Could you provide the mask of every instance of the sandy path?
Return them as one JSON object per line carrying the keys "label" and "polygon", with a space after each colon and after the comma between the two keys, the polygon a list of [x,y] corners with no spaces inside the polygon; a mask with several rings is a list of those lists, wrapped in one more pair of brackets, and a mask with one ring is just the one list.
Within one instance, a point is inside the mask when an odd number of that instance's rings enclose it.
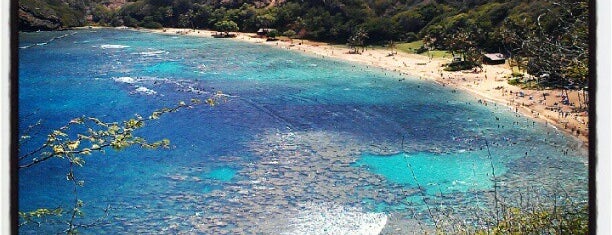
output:
{"label": "sandy path", "polygon": [[[426,56],[399,52],[393,56],[389,56],[390,51],[386,49],[378,49],[366,48],[362,54],[348,54],[349,48],[345,45],[336,45],[299,39],[268,42],[252,33],[239,33],[236,38],[227,40],[237,40],[268,45],[284,49],[317,55],[326,58],[333,58],[382,68],[394,72],[424,79],[428,79],[452,88],[464,90],[483,100],[483,105],[487,105],[486,101],[506,105],[511,110],[533,118],[537,121],[552,125],[576,137],[588,147],[588,124],[589,120],[587,112],[576,112],[572,110],[587,102],[579,102],[579,91],[569,91],[569,99],[573,106],[562,104],[561,90],[529,90],[507,84],[507,76],[511,75],[511,69],[507,64],[499,65],[483,65],[483,71],[478,73],[456,72],[449,72],[443,71],[441,65],[449,62],[450,58],[437,58],[431,59]],[[151,32],[175,35],[186,35],[210,37],[215,31],[166,28],[158,30],[145,30]]]}

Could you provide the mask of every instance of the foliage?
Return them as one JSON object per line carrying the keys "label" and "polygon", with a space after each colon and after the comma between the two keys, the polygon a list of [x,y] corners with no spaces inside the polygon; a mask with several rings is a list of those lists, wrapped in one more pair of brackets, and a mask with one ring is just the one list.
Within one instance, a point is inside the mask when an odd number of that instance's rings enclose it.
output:
{"label": "foliage", "polygon": [[[588,73],[588,2],[584,0],[555,2],[551,0],[524,1],[520,0],[496,1],[440,1],[352,0],[321,1],[309,0],[289,0],[272,6],[260,1],[180,0],[138,0],[130,1],[117,11],[111,11],[98,2],[91,0],[78,1],[64,0],[21,0],[20,4],[35,9],[40,9],[39,16],[48,13],[43,11],[61,11],[64,25],[82,25],[85,12],[90,12],[95,23],[102,25],[119,25],[147,27],[161,27],[217,28],[216,23],[233,20],[242,31],[253,32],[260,28],[274,28],[282,32],[293,30],[298,37],[333,42],[347,42],[357,29],[361,29],[369,35],[366,44],[383,44],[389,41],[410,41],[427,39],[432,43],[424,47],[429,50],[441,49],[462,55],[466,60],[477,61],[476,55],[482,52],[498,52],[519,58],[530,58],[529,72],[535,75],[550,73],[550,82],[586,84]],[[67,1],[74,12],[62,10],[66,4],[50,4]]]}
{"label": "foliage", "polygon": [[453,71],[470,70],[479,65],[471,61],[456,61],[458,62],[453,62],[448,64],[444,70],[447,71]]}
{"label": "foliage", "polygon": [[283,36],[285,36],[291,39],[292,38],[295,36],[296,36],[297,33],[293,30],[290,29],[288,30],[284,32],[283,31]]}
{"label": "foliage", "polygon": [[362,47],[362,53],[364,49],[365,51],[365,41],[368,37],[368,35],[363,29],[359,29],[355,31],[355,33],[349,38],[348,42],[350,49],[351,47],[351,52],[349,53],[355,54],[359,54],[359,52],[358,47]]}
{"label": "foliage", "polygon": [[588,211],[586,206],[580,206],[570,207],[564,206],[545,209],[540,209],[531,211],[518,208],[509,208],[503,216],[502,220],[498,223],[490,228],[476,231],[475,234],[564,234],[588,234]]}
{"label": "foliage", "polygon": [[277,38],[275,37],[279,36],[279,32],[276,30],[271,30],[267,33],[267,37],[272,38]]}
{"label": "foliage", "polygon": [[163,27],[160,23],[151,21],[147,21],[141,24],[138,25],[142,27],[144,28],[157,29],[163,28]]}
{"label": "foliage", "polygon": [[[61,217],[65,215],[67,227],[64,232],[68,234],[74,234],[78,232],[76,228],[89,226],[77,223],[77,218],[83,216],[82,208],[85,203],[78,198],[78,190],[85,186],[85,181],[76,174],[75,168],[84,166],[87,158],[96,153],[103,153],[106,149],[121,150],[133,146],[137,146],[148,149],[168,148],[171,142],[167,139],[150,142],[145,138],[136,135],[137,130],[144,127],[147,121],[158,119],[165,114],[179,111],[180,109],[193,107],[202,103],[199,99],[192,99],[190,103],[180,102],[177,106],[170,108],[163,108],[155,111],[147,118],[137,115],[133,118],[122,122],[106,122],[94,117],[82,117],[74,118],[65,125],[49,133],[43,144],[31,151],[22,152],[21,146],[31,137],[27,135],[34,126],[39,125],[40,122],[24,131],[24,135],[20,139],[20,155],[18,159],[18,169],[21,171],[45,162],[51,159],[58,159],[67,163],[66,180],[72,184],[73,190],[72,208],[58,208],[54,209],[42,208],[27,212],[19,212],[20,226],[34,223],[39,226],[46,221],[48,217]],[[204,103],[213,107],[224,96],[220,91],[213,96],[207,99]]]}
{"label": "foliage", "polygon": [[259,26],[263,28],[268,28],[275,23],[276,19],[276,17],[269,13],[266,14],[257,16],[256,19],[258,23],[258,27]]}
{"label": "foliage", "polygon": [[397,23],[396,27],[398,31],[403,32],[411,32],[416,33],[420,31],[424,27],[426,23],[425,19],[421,13],[417,11],[404,11],[397,14],[392,17],[392,21]]}
{"label": "foliage", "polygon": [[520,77],[520,78],[524,77],[524,74],[520,72],[514,71],[513,71],[511,75],[513,77]]}
{"label": "foliage", "polygon": [[96,22],[101,25],[110,25],[114,18],[113,16],[113,12],[109,9],[106,7],[102,5],[98,5],[91,12],[93,21]]}
{"label": "foliage", "polygon": [[35,223],[40,226],[40,222],[37,220],[48,216],[61,216],[63,212],[63,208],[50,209],[44,208],[40,208],[33,211],[27,212],[18,212],[19,217],[21,218],[23,222],[18,226],[20,226],[24,225],[28,223]]}
{"label": "foliage", "polygon": [[511,85],[519,85],[521,82],[520,78],[510,78],[512,79],[508,79],[508,84]]}
{"label": "foliage", "polygon": [[520,51],[525,57],[531,58],[527,66],[527,72],[538,76],[547,74],[546,78],[540,82],[560,86],[565,86],[575,84],[581,87],[587,86],[588,70],[588,30],[587,26],[588,18],[588,8],[586,1],[564,1],[557,3],[550,3],[558,7],[555,8],[548,8],[546,12],[541,13],[536,19],[536,24],[523,42],[525,46],[522,47]]}
{"label": "foliage", "polygon": [[395,29],[395,24],[392,20],[388,18],[379,17],[377,18],[371,18],[367,20],[361,26],[364,32],[367,33],[368,37],[367,39],[368,43],[378,43],[391,40],[398,40],[398,35]]}
{"label": "foliage", "polygon": [[[53,24],[57,24],[58,28],[74,27],[85,25],[85,7],[89,4],[90,0],[76,1],[44,0],[20,0],[18,2],[20,10],[27,12],[40,19],[51,22]],[[47,30],[50,28],[43,28],[35,22],[32,24],[26,18],[22,18],[20,13],[19,26],[19,30],[38,30],[40,29]]]}
{"label": "foliage", "polygon": [[229,32],[234,31],[238,31],[239,29],[238,25],[235,22],[231,21],[220,21],[222,22],[218,22],[215,24],[215,28],[219,31],[223,32],[227,35],[225,36],[229,35]]}
{"label": "foliage", "polygon": [[58,20],[65,26],[83,25],[86,11],[91,13],[95,24],[104,25],[158,28],[163,27],[213,28],[218,30],[221,25],[228,26],[226,22],[235,22],[237,27],[231,26],[231,30],[224,28],[223,32],[242,30],[248,32],[253,32],[260,28],[274,28],[282,32],[294,31],[296,37],[340,43],[361,44],[353,39],[358,29],[367,34],[363,44],[384,44],[390,41],[400,42],[399,49],[402,50],[401,42],[422,40],[426,43],[416,52],[441,55],[430,51],[448,51],[454,55],[460,55],[464,60],[479,63],[481,52],[498,52],[508,55],[512,61],[520,61],[519,67],[536,76],[546,75],[545,79],[538,80],[542,85],[562,87],[584,87],[588,82],[588,0],[559,1],[547,0],[526,1],[522,0],[492,1],[473,0],[467,1],[448,0],[444,1],[350,0],[321,1],[315,0],[289,0],[271,5],[267,2],[250,0],[245,1],[231,0],[132,0],[118,10],[110,10],[97,1],[91,0],[76,1],[72,0],[21,0],[20,5],[39,15],[59,15]]}

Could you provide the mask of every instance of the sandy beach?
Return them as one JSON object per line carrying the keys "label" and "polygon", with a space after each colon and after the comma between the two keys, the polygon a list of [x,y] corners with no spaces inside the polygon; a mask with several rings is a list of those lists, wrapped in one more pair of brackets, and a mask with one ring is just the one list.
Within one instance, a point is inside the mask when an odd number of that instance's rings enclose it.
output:
{"label": "sandy beach", "polygon": [[[319,56],[323,58],[332,58],[382,68],[390,72],[420,79],[428,79],[451,88],[464,90],[476,96],[479,100],[478,105],[488,105],[492,102],[507,106],[509,110],[531,117],[534,121],[551,125],[572,135],[581,140],[585,147],[588,146],[589,120],[587,111],[579,112],[575,110],[582,106],[584,111],[588,109],[583,106],[589,102],[581,101],[582,92],[576,91],[568,91],[570,105],[563,104],[562,91],[553,89],[545,90],[530,90],[507,84],[507,79],[512,72],[508,63],[499,65],[484,65],[481,72],[471,72],[465,71],[451,72],[443,71],[442,65],[450,62],[452,58],[430,58],[424,55],[404,53],[400,51],[393,55],[389,55],[391,51],[385,48],[366,48],[362,54],[350,54],[348,45],[336,45],[299,39],[280,38],[280,40],[267,42],[265,38],[259,38],[255,33],[237,33],[237,37],[218,40],[235,40],[268,45],[288,50],[298,51]],[[158,30],[142,29],[137,30],[174,35],[186,35],[206,37],[212,37],[215,31],[167,28]]]}

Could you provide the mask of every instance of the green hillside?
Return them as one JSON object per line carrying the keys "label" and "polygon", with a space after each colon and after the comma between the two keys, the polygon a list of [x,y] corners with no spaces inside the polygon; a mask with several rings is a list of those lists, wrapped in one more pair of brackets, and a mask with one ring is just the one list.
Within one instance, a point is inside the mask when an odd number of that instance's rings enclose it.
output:
{"label": "green hillside", "polygon": [[[572,0],[556,2],[549,0],[497,0],[493,1],[475,0],[244,0],[141,0],[129,1],[117,10],[107,9],[108,2],[80,1],[81,5],[61,0],[20,0],[20,8],[28,9],[32,16],[55,16],[46,20],[64,27],[87,24],[156,28],[171,27],[214,29],[218,22],[233,21],[242,32],[254,32],[259,28],[275,28],[282,34],[286,32],[296,37],[336,43],[346,43],[350,37],[359,34],[361,38],[355,42],[383,45],[391,41],[402,42],[423,41],[423,46],[418,50],[446,50],[478,65],[481,53],[503,53],[519,62],[530,61],[522,65],[529,73],[541,77],[540,84],[547,86],[584,86],[588,80],[588,0]],[[20,24],[22,30],[38,28],[26,23]],[[91,22],[84,21],[89,14]]]}

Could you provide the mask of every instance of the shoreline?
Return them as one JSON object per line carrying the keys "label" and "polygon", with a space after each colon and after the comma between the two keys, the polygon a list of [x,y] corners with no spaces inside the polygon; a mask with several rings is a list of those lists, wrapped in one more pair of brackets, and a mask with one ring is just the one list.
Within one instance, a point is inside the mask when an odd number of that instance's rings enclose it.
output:
{"label": "shoreline", "polygon": [[[451,88],[463,90],[479,100],[479,104],[486,105],[491,102],[507,106],[510,111],[521,114],[537,122],[552,126],[566,133],[580,141],[585,149],[589,146],[588,114],[586,111],[580,112],[573,112],[574,108],[579,106],[579,101],[581,95],[579,91],[567,91],[570,102],[576,106],[562,104],[561,89],[541,90],[530,90],[507,84],[507,77],[513,72],[507,63],[499,65],[483,65],[482,71],[477,73],[462,71],[451,72],[443,71],[442,64],[449,63],[452,58],[430,58],[424,55],[412,54],[399,51],[394,55],[390,56],[387,48],[366,48],[362,54],[349,54],[349,48],[345,45],[336,45],[320,42],[298,39],[283,39],[268,42],[254,33],[236,33],[236,38],[222,38],[218,40],[234,40],[265,45],[293,51],[351,62],[374,67],[417,79],[426,79]],[[153,29],[140,29],[126,28],[132,30],[171,35],[185,35],[211,38],[216,31],[173,28]]]}

